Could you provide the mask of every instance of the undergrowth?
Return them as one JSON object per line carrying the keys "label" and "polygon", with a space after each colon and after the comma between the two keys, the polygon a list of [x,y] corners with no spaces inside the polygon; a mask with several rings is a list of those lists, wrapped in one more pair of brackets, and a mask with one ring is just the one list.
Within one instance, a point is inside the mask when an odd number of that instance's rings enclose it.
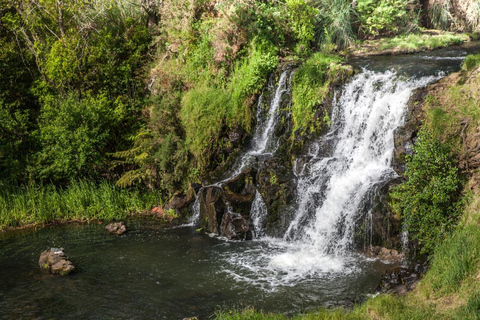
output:
{"label": "undergrowth", "polygon": [[298,68],[294,75],[292,85],[292,116],[294,124],[293,129],[294,134],[300,134],[314,132],[320,128],[324,123],[329,124],[330,120],[327,110],[323,109],[323,115],[320,119],[315,119],[315,109],[326,97],[329,91],[329,86],[331,81],[335,80],[337,73],[341,71],[341,67],[342,58],[336,56],[319,53],[315,53]]}

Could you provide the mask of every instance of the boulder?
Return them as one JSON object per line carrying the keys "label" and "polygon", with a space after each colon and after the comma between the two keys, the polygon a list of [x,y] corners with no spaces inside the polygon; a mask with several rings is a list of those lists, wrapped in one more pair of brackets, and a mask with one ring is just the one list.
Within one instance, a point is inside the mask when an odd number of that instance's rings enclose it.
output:
{"label": "boulder", "polygon": [[43,269],[45,269],[55,274],[66,275],[73,271],[75,268],[71,262],[66,256],[63,248],[49,248],[41,253],[39,261],[39,266]]}
{"label": "boulder", "polygon": [[108,225],[104,228],[111,233],[117,234],[121,234],[127,231],[124,223],[123,221],[121,222],[116,222],[108,224],[106,224]]}

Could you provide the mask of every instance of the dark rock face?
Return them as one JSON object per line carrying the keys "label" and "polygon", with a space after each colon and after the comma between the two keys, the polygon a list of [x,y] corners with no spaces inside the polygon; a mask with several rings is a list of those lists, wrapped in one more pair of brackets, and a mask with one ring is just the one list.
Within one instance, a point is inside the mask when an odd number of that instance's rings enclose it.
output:
{"label": "dark rock face", "polygon": [[225,183],[221,186],[209,186],[202,189],[199,194],[200,208],[200,219],[202,227],[206,232],[217,234],[228,239],[241,240],[247,240],[252,238],[252,229],[251,225],[248,221],[250,211],[255,195],[255,177],[256,173],[254,169],[249,168],[233,179]]}
{"label": "dark rock face", "polygon": [[55,274],[66,275],[73,271],[75,268],[71,262],[66,256],[62,248],[49,248],[41,253],[39,261],[39,266],[43,269],[45,269]]}
{"label": "dark rock face", "polygon": [[124,222],[122,221],[123,222],[118,222],[107,224],[107,226],[105,228],[108,232],[116,234],[121,234],[127,231]]}
{"label": "dark rock face", "polygon": [[274,157],[267,160],[264,164],[258,175],[258,189],[264,199],[268,212],[268,216],[263,227],[268,235],[274,236],[281,235],[284,230],[287,226],[289,216],[286,214],[290,206],[295,201],[296,191],[295,177],[291,168],[280,158]]}
{"label": "dark rock face", "polygon": [[189,212],[189,207],[195,200],[196,191],[200,188],[198,184],[192,184],[188,190],[187,194],[181,193],[175,194],[168,204],[164,207],[164,211],[172,210],[173,208],[178,215],[183,216],[187,216]]}
{"label": "dark rock face", "polygon": [[429,91],[428,87],[416,89],[413,93],[408,103],[408,109],[405,124],[397,129],[394,134],[395,149],[394,150],[394,157],[392,163],[394,170],[400,175],[405,172],[405,156],[414,154],[412,147],[416,139],[419,130],[421,126],[424,115],[421,105],[422,107],[423,102]]}

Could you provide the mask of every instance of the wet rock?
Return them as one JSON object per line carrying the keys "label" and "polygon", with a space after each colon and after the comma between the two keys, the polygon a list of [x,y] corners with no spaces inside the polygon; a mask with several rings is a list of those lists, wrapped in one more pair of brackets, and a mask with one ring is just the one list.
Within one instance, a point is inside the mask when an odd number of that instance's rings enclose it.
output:
{"label": "wet rock", "polygon": [[252,233],[249,222],[241,215],[237,213],[227,211],[224,213],[220,227],[220,234],[228,239],[233,240],[252,240]]}
{"label": "wet rock", "polygon": [[367,251],[366,254],[368,257],[372,257],[392,262],[400,262],[404,259],[404,255],[398,252],[397,250],[393,249],[388,249],[384,247],[378,246],[370,246]]}
{"label": "wet rock", "polygon": [[39,266],[43,269],[45,269],[55,274],[66,275],[73,271],[75,268],[71,262],[66,256],[63,248],[49,248],[41,253],[39,261]]}
{"label": "wet rock", "polygon": [[290,205],[294,202],[296,190],[295,177],[292,170],[282,159],[274,157],[267,160],[258,175],[258,189],[264,200],[267,208],[268,214],[264,227],[268,235],[275,236],[280,235],[284,232],[289,220],[288,211]]}
{"label": "wet rock", "polygon": [[245,131],[239,128],[234,128],[228,132],[228,138],[229,140],[235,148],[236,147],[241,146],[243,142],[246,135]]}
{"label": "wet rock", "polygon": [[395,146],[394,151],[394,155],[392,163],[393,169],[400,175],[405,172],[405,156],[414,154],[412,148],[417,137],[418,132],[422,124],[422,120],[424,117],[424,113],[422,107],[424,101],[429,92],[429,87],[425,87],[414,90],[408,102],[408,109],[404,125],[396,129],[394,136],[394,142]]}
{"label": "wet rock", "polygon": [[108,224],[107,224],[105,228],[108,232],[116,234],[121,234],[127,231],[126,227],[123,221],[121,222],[116,222]]}
{"label": "wet rock", "polygon": [[238,176],[226,182],[221,186],[216,185],[205,187],[199,192],[200,210],[200,220],[202,228],[207,232],[216,234],[227,238],[240,240],[251,239],[252,234],[249,218],[250,210],[256,193],[255,184],[255,179],[256,171],[251,168],[248,168]]}
{"label": "wet rock", "polygon": [[413,270],[406,268],[400,267],[396,267],[386,271],[385,275],[381,277],[380,283],[375,290],[378,292],[383,292],[392,294],[405,295],[409,291],[413,290],[417,284],[420,279],[420,275]]}

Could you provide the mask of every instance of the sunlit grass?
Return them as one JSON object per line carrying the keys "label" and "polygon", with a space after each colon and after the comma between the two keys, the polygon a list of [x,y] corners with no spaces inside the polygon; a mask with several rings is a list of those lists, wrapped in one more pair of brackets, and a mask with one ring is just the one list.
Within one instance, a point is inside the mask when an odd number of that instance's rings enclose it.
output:
{"label": "sunlit grass", "polygon": [[160,192],[142,192],[137,189],[128,190],[119,188],[107,182],[97,184],[85,181],[77,181],[64,188],[57,187],[50,185],[45,186],[31,185],[20,187],[10,187],[4,186],[0,187],[0,230],[9,227],[23,226],[28,224],[45,223],[56,221],[80,220],[107,219],[119,219],[124,218],[130,214],[142,212],[161,202]]}
{"label": "sunlit grass", "polygon": [[449,34],[436,35],[420,34],[413,34],[398,36],[393,38],[383,39],[379,41],[379,49],[382,50],[394,49],[410,51],[431,50],[438,48],[461,44],[469,40],[468,35],[462,34]]}

